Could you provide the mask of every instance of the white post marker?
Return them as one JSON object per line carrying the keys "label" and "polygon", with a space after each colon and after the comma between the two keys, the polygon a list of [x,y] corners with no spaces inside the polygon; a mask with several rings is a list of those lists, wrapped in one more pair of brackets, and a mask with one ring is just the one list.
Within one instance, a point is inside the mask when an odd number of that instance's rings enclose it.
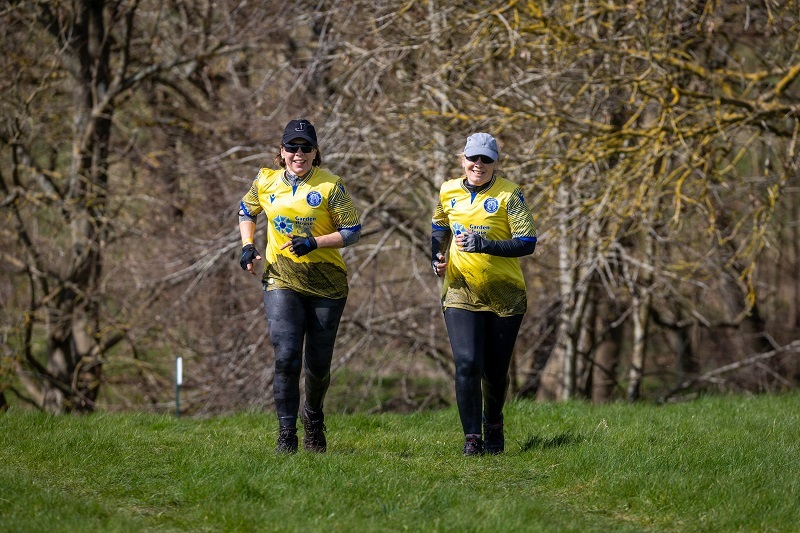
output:
{"label": "white post marker", "polygon": [[176,357],[175,380],[175,396],[176,394],[175,405],[176,405],[175,410],[176,417],[180,417],[179,396],[179,391],[182,384],[182,375],[183,371],[182,358],[181,356]]}

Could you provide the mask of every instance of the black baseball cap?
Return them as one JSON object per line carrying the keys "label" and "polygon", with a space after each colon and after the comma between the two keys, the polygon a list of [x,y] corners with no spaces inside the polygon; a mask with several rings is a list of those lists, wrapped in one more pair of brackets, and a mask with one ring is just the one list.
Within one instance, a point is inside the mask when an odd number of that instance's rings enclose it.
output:
{"label": "black baseball cap", "polygon": [[316,147],[318,146],[316,133],[314,126],[306,119],[296,119],[289,122],[285,128],[282,138],[282,143],[285,144],[299,138],[308,141],[312,146]]}

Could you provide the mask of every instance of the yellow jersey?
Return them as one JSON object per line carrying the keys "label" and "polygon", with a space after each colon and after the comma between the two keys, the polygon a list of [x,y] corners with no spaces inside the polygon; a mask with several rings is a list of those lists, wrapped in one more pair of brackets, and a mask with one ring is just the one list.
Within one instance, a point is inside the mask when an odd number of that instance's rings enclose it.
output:
{"label": "yellow jersey", "polygon": [[[465,185],[465,177],[446,181],[441,187],[432,222],[433,229],[449,229],[454,236],[471,230],[488,240],[506,240],[516,237],[526,241],[536,242],[536,230],[532,215],[526,204],[521,189],[514,183],[496,174],[483,190],[472,193]],[[442,308],[453,307],[473,311],[491,311],[500,316],[511,316],[525,313],[527,306],[526,286],[518,258],[495,256],[483,253],[460,252],[453,237],[449,244],[447,267],[442,288]]]}
{"label": "yellow jersey", "polygon": [[265,266],[262,279],[267,290],[287,288],[302,294],[336,299],[346,297],[348,290],[346,265],[339,250],[334,248],[318,248],[301,257],[294,256],[289,247],[281,250],[281,246],[290,241],[290,235],[320,236],[332,233],[341,229],[358,230],[361,226],[358,214],[341,178],[322,168],[315,167],[294,186],[286,177],[285,171],[262,168],[248,192],[242,199],[240,206],[244,214],[254,218],[263,212],[267,219],[265,251]]}

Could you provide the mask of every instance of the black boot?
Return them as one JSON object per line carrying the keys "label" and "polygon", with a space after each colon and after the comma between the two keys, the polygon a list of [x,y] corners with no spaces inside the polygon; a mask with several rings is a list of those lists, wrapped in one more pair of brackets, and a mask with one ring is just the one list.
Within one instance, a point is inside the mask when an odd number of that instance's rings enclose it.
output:
{"label": "black boot", "polygon": [[481,439],[480,435],[473,435],[469,434],[465,436],[465,442],[463,450],[463,456],[480,456],[484,454],[484,443]]}
{"label": "black boot", "polygon": [[304,406],[301,417],[305,432],[304,439],[304,446],[306,450],[313,452],[321,453],[326,452],[327,443],[325,435],[324,414],[321,412],[313,412],[306,406]]}
{"label": "black boot", "polygon": [[290,454],[295,453],[298,448],[298,444],[297,429],[293,427],[281,427],[279,430],[279,434],[277,442],[276,451],[277,453]]}
{"label": "black boot", "polygon": [[504,425],[502,415],[499,423],[492,424],[488,423],[485,417],[483,419],[483,426],[486,452],[495,455],[500,454],[504,452]]}

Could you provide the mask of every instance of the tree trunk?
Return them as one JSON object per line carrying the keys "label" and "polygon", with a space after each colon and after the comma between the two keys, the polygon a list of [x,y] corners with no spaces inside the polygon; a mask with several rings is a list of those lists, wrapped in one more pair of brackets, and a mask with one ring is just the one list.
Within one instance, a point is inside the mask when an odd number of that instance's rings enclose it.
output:
{"label": "tree trunk", "polygon": [[649,321],[650,295],[645,291],[644,294],[636,294],[633,298],[633,342],[631,360],[631,367],[629,373],[629,381],[627,391],[627,397],[628,401],[633,402],[639,399],[641,395],[641,389],[644,372],[644,367],[646,355],[646,344]]}
{"label": "tree trunk", "polygon": [[699,370],[699,365],[693,349],[689,327],[681,327],[674,331],[674,335],[676,339],[678,358],[678,371],[677,382],[681,383],[687,379],[696,375]]}
{"label": "tree trunk", "polygon": [[[633,276],[626,272],[626,277],[630,282],[632,297],[633,339],[627,396],[628,401],[633,402],[640,398],[646,356],[647,340],[650,319],[651,295],[651,289],[653,278],[653,269],[637,267],[638,273]],[[655,244],[654,239],[649,233],[644,233],[643,238],[643,257],[645,265],[650,265],[654,264],[653,260]]]}
{"label": "tree trunk", "polygon": [[[581,254],[595,253],[596,247],[592,245],[582,252],[579,242],[584,239],[592,244],[596,229],[594,225],[589,228],[588,236],[571,234],[562,224],[559,246],[559,258],[561,302],[555,348],[543,372],[537,398],[544,400],[567,400],[573,397],[576,392],[579,348],[579,343],[582,333],[584,313],[589,297],[590,285],[588,281],[589,274],[580,267]],[[559,190],[564,206],[569,204],[569,192],[566,185],[562,185]]]}
{"label": "tree trunk", "polygon": [[[576,258],[579,245],[575,235],[571,235],[565,222],[559,222],[560,239],[558,239],[559,269],[559,283],[561,307],[559,311],[556,341],[553,352],[543,371],[536,398],[542,400],[568,399],[574,388],[574,355],[576,351],[577,326],[572,319],[575,315],[576,301],[576,287],[578,278]],[[562,183],[558,190],[560,203],[565,207],[570,204],[570,194],[568,184]]]}
{"label": "tree trunk", "polygon": [[103,16],[105,2],[85,0],[78,3],[75,20],[66,52],[74,62],[75,90],[75,111],[71,167],[67,194],[72,241],[69,269],[47,313],[47,369],[52,379],[44,382],[44,408],[52,412],[93,410],[102,376],[97,311],[98,283],[102,269],[101,247],[106,231],[105,215],[108,179],[107,169],[112,115],[113,109],[103,103],[110,84],[109,53]]}
{"label": "tree trunk", "polygon": [[[790,307],[791,308],[790,319],[790,327],[800,331],[800,280],[797,275],[800,271],[800,226],[797,222],[800,218],[800,199],[791,202],[791,211],[792,215],[791,220],[795,221],[791,226],[791,235],[792,239],[791,248],[793,252],[793,271],[795,274],[792,278],[791,282],[793,285],[793,296]],[[795,193],[796,196],[800,196],[800,194]]]}
{"label": "tree trunk", "polygon": [[[591,398],[593,403],[597,404],[609,402],[614,398],[617,382],[617,373],[620,357],[620,350],[623,328],[622,324],[614,324],[610,319],[615,317],[611,315],[610,304],[607,302],[601,306],[601,310],[597,315],[598,330],[604,332],[600,341],[594,353],[592,368],[592,379]],[[604,329],[605,324],[609,325]]]}
{"label": "tree trunk", "polygon": [[[568,400],[574,396],[578,388],[579,356],[581,352],[581,339],[586,340],[584,329],[588,326],[584,319],[587,314],[586,308],[591,296],[591,281],[595,276],[594,266],[585,266],[596,264],[600,231],[599,221],[593,220],[584,228],[576,231],[572,229],[569,221],[565,218],[558,222],[559,283],[561,307],[559,314],[556,342],[553,353],[544,370],[537,396],[541,399],[551,399]],[[576,188],[588,173],[579,173],[574,177],[575,183],[561,183],[558,189],[559,202],[566,210],[576,201],[570,189]],[[588,323],[591,328],[594,323]]]}
{"label": "tree trunk", "polygon": [[587,298],[582,324],[578,340],[578,345],[576,365],[576,373],[578,377],[577,389],[583,397],[590,397],[592,385],[592,371],[591,354],[594,349],[596,341],[595,337],[596,333],[595,327],[598,307],[596,299],[597,299],[597,290],[590,290],[590,294]]}

